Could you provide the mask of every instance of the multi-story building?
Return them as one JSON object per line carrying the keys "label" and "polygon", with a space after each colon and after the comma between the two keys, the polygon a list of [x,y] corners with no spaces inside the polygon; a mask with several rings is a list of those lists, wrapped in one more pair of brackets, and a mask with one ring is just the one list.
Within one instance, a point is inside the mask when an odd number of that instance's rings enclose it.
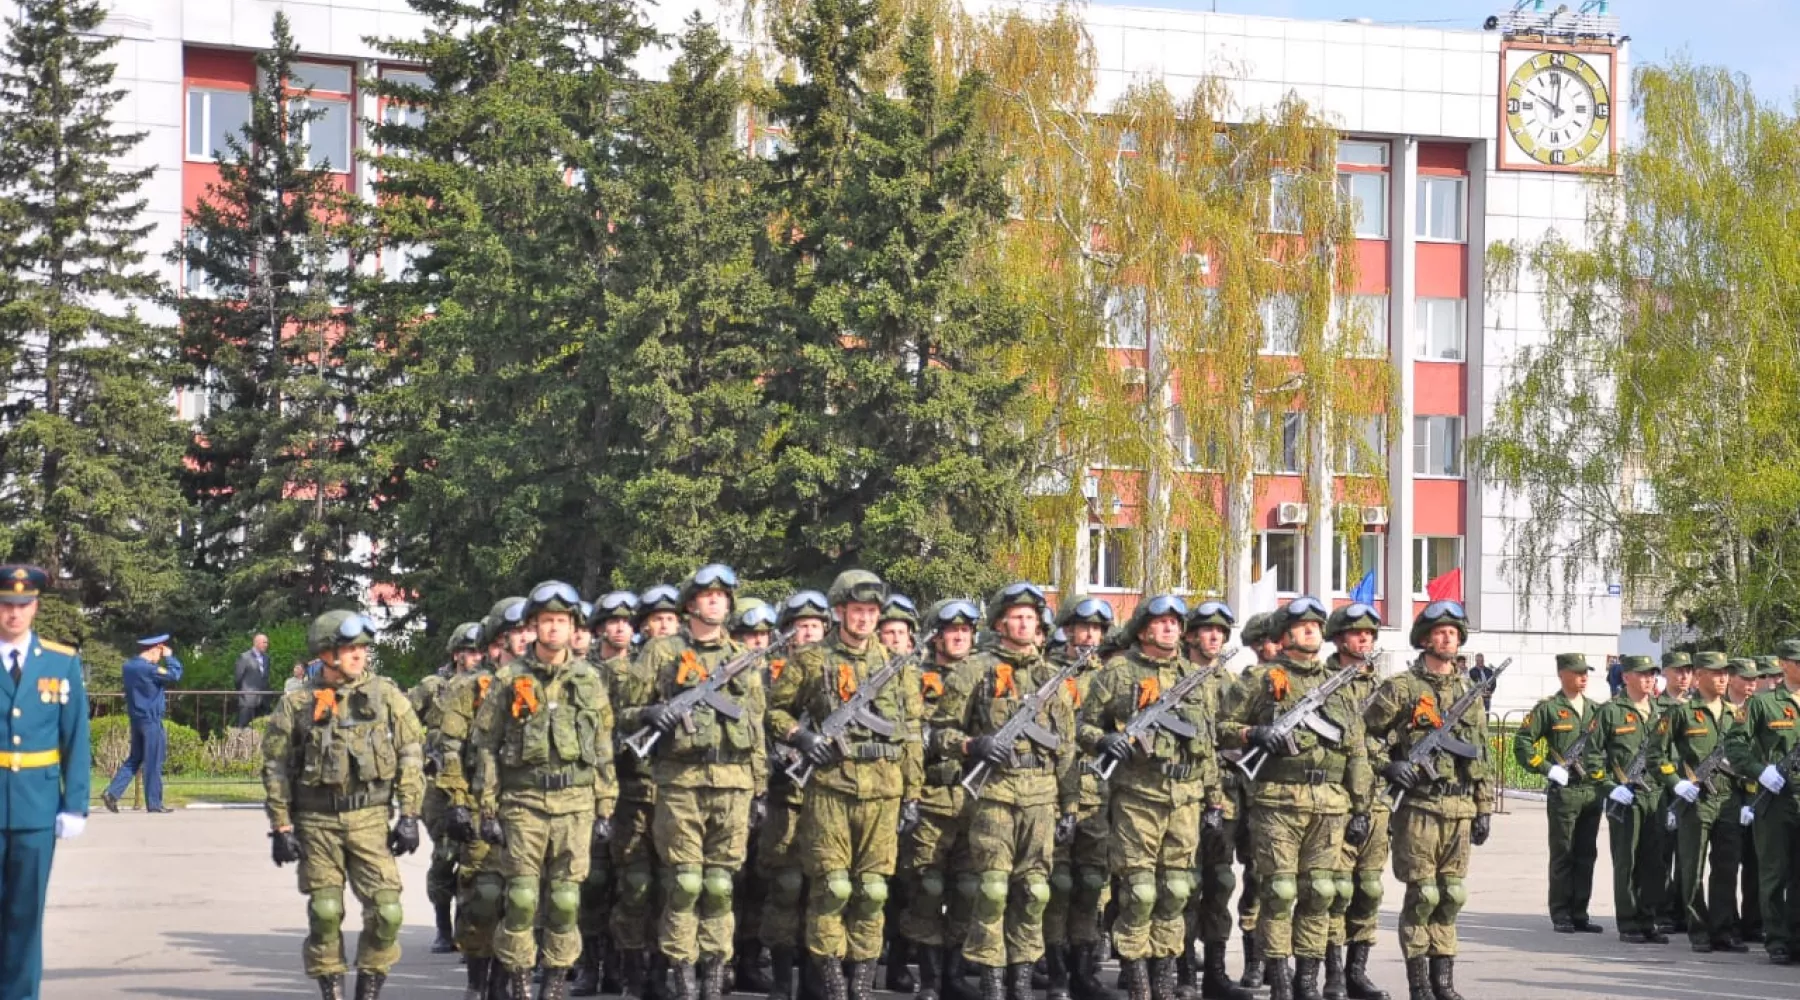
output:
{"label": "multi-story building", "polygon": [[[1612,109],[1626,107],[1626,48],[1607,19],[1584,16],[1451,30],[1354,22],[1325,22],[1091,5],[1082,9],[1098,63],[1097,111],[1143,76],[1164,76],[1177,91],[1224,67],[1240,107],[1272,106],[1292,91],[1342,128],[1339,168],[1343,195],[1357,203],[1358,295],[1386,334],[1388,357],[1400,375],[1399,447],[1390,453],[1387,505],[1353,510],[1364,526],[1360,559],[1343,552],[1332,524],[1302,524],[1300,462],[1285,455],[1256,476],[1250,552],[1227,570],[1227,596],[1242,607],[1261,566],[1273,573],[1279,594],[1313,593],[1344,601],[1357,583],[1349,565],[1374,566],[1376,599],[1388,622],[1403,626],[1424,604],[1428,582],[1461,570],[1461,592],[1478,632],[1469,651],[1519,659],[1501,686],[1495,709],[1526,706],[1554,685],[1553,654],[1574,649],[1600,659],[1617,648],[1622,621],[1619,582],[1594,579],[1564,602],[1520,592],[1505,570],[1508,530],[1521,512],[1470,468],[1463,447],[1492,411],[1516,351],[1543,331],[1542,305],[1527,275],[1498,294],[1485,293],[1492,246],[1556,234],[1577,244],[1584,239],[1591,172],[1608,170],[1620,141]],[[369,193],[367,169],[354,154],[368,146],[363,121],[408,111],[382,107],[357,81],[414,70],[384,62],[366,39],[420,34],[425,22],[401,0],[133,0],[117,3],[105,29],[118,35],[123,124],[148,133],[134,158],[157,171],[147,188],[156,256],[178,238],[183,215],[218,174],[212,154],[247,115],[254,51],[268,44],[273,13],[284,9],[307,62],[300,70],[325,114],[308,127],[313,155],[342,173],[345,187]],[[1096,521],[1085,549],[1088,588],[1127,609],[1137,598],[1119,567],[1120,542]],[[663,29],[674,32],[690,8],[666,4],[647,8]],[[738,8],[709,2],[728,36],[739,28]],[[197,416],[208,402],[199,394],[178,401],[184,413]],[[1405,632],[1397,628],[1381,645],[1403,651]]]}

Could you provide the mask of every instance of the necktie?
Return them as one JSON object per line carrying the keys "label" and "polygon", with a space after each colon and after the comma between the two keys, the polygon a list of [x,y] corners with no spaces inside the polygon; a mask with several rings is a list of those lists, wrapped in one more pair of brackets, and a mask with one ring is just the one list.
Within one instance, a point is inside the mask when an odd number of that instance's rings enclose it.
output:
{"label": "necktie", "polygon": [[12,679],[16,686],[20,682],[22,675],[21,660],[19,651],[15,649],[10,651],[10,663],[8,669]]}

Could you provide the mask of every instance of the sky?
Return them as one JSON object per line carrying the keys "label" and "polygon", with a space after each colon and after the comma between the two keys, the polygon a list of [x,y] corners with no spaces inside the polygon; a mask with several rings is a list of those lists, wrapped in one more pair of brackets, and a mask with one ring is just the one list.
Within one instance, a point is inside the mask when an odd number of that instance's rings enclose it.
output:
{"label": "sky", "polygon": [[[1800,1],[1780,0],[1612,0],[1608,12],[1620,19],[1622,33],[1630,36],[1630,58],[1633,65],[1662,62],[1684,52],[1691,61],[1703,65],[1722,65],[1747,75],[1760,98],[1789,106],[1800,86],[1800,59],[1794,58],[1793,39],[1800,35]],[[1441,28],[1479,28],[1486,17],[1512,8],[1512,0],[1094,0],[1099,3],[1313,19],[1368,18],[1378,23],[1409,24]],[[1579,0],[1566,0],[1573,10],[1581,6]]]}

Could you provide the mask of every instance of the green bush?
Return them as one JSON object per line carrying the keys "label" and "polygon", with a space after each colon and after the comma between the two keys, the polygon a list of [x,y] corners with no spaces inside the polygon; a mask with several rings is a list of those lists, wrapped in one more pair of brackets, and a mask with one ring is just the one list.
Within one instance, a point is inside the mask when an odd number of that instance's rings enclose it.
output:
{"label": "green bush", "polygon": [[[110,775],[123,763],[129,754],[130,745],[129,720],[123,713],[93,719],[89,727],[94,769]],[[194,729],[177,723],[164,721],[169,744],[168,760],[164,768],[165,776],[205,774],[207,770],[205,742]]]}

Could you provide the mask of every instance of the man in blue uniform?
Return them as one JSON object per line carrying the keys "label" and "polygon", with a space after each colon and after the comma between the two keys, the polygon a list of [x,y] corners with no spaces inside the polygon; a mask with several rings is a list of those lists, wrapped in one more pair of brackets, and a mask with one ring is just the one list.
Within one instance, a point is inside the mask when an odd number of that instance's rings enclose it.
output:
{"label": "man in blue uniform", "polygon": [[167,756],[167,737],[163,724],[166,711],[165,687],[182,679],[183,667],[170,648],[168,633],[139,639],[140,654],[122,665],[122,684],[130,728],[130,745],[127,759],[119,767],[102,797],[107,810],[116,814],[120,797],[127,789],[134,775],[142,773],[146,808],[149,813],[173,812],[163,804],[162,770]]}
{"label": "man in blue uniform", "polygon": [[71,839],[81,834],[88,814],[90,754],[87,698],[78,654],[73,648],[42,639],[31,630],[47,575],[35,567],[0,564],[0,1000],[36,1000],[42,974],[42,927],[45,901],[55,839]]}

